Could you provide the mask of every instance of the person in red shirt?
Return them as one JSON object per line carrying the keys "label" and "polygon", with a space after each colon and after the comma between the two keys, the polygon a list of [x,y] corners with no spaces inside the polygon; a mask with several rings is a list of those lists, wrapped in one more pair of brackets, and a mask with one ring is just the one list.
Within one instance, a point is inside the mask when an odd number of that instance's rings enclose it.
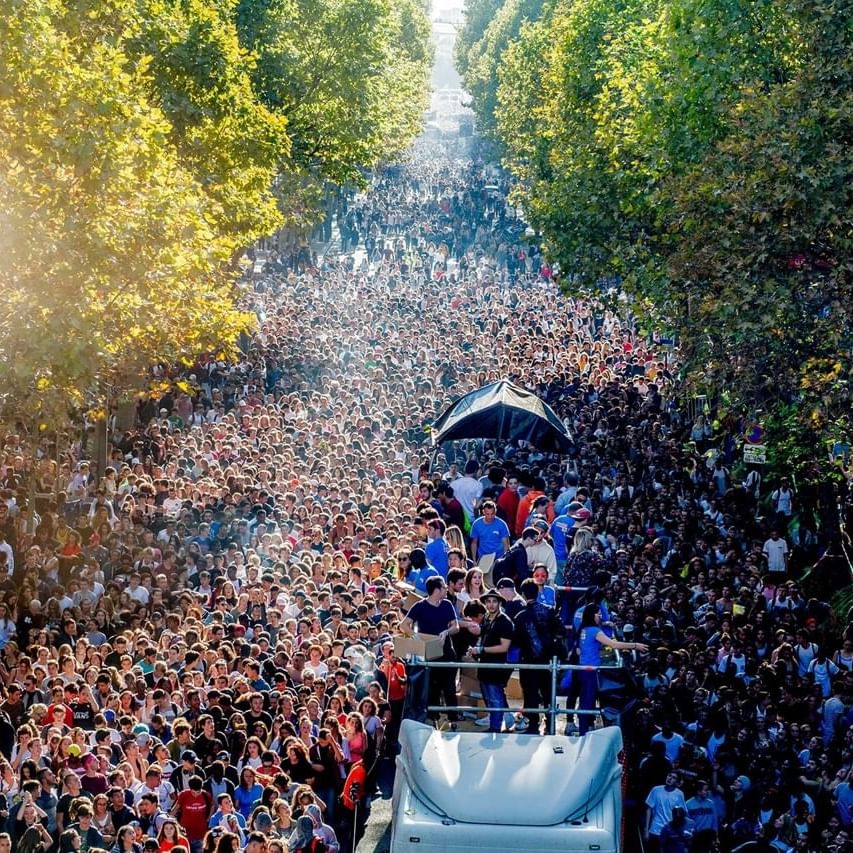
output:
{"label": "person in red shirt", "polygon": [[527,520],[532,512],[533,503],[536,498],[543,496],[546,485],[544,480],[540,477],[536,477],[533,481],[532,486],[520,500],[515,518],[515,526],[517,531],[522,531],[527,524]]}
{"label": "person in red shirt", "polygon": [[501,492],[496,501],[498,516],[504,520],[509,528],[511,536],[514,538],[518,536],[519,532],[516,526],[516,521],[518,513],[520,499],[518,493],[519,482],[517,477],[511,475],[507,481],[506,487]]}
{"label": "person in red shirt", "polygon": [[401,722],[407,687],[406,665],[395,656],[393,643],[389,641],[383,644],[382,650],[383,658],[378,668],[385,678],[387,685],[387,693],[391,716],[385,735],[386,748],[394,754],[393,749],[396,745]]}
{"label": "person in red shirt", "polygon": [[65,733],[63,726],[69,729],[73,727],[74,723],[73,712],[71,708],[60,701],[50,706],[46,715],[48,723],[59,728]]}
{"label": "person in red shirt", "polygon": [[203,790],[203,780],[198,776],[191,776],[188,782],[188,787],[179,792],[173,811],[190,843],[203,841],[207,829],[212,807],[212,800],[210,794]]}

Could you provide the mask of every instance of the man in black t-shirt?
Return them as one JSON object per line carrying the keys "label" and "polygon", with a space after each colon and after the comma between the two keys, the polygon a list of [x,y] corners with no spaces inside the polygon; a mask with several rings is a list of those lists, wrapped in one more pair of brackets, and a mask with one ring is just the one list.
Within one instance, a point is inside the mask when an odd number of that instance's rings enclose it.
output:
{"label": "man in black t-shirt", "polygon": [[[506,663],[507,657],[514,631],[512,620],[501,610],[502,598],[496,590],[489,590],[480,597],[480,601],[485,608],[486,614],[480,626],[480,639],[473,651],[475,657],[479,658],[481,663]],[[511,669],[488,669],[482,668],[477,671],[486,708],[507,708],[505,688],[511,673]],[[501,731],[504,714],[502,710],[489,710],[489,731],[497,734]]]}
{"label": "man in black t-shirt", "polygon": [[90,687],[84,683],[81,687],[75,684],[70,684],[65,687],[66,695],[66,702],[71,709],[74,726],[90,731],[94,730],[94,719],[99,710]]}
{"label": "man in black t-shirt", "polygon": [[[437,635],[444,639],[444,653],[440,660],[447,661],[455,659],[450,637],[459,633],[460,627],[454,607],[446,598],[447,588],[445,582],[440,576],[428,578],[426,585],[427,598],[416,603],[410,610],[401,624],[401,630],[406,634],[410,634],[416,629],[421,633]],[[452,706],[457,705],[456,687],[456,669],[450,668],[432,669],[429,679],[429,705],[438,705],[443,700],[445,705]],[[458,720],[458,713],[449,711],[448,718],[454,725]],[[432,711],[430,718],[437,721],[438,714]]]}
{"label": "man in black t-shirt", "polygon": [[272,716],[263,708],[264,698],[260,692],[255,692],[249,695],[249,708],[243,715],[246,721],[248,731],[252,731],[256,722],[264,723],[268,732],[272,730]]}

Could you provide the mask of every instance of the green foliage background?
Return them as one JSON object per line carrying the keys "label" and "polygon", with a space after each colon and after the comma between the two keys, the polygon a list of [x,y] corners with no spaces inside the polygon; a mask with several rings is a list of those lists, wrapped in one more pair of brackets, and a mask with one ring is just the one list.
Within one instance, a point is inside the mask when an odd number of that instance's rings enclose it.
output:
{"label": "green foliage background", "polygon": [[851,150],[851,2],[845,0],[617,0],[470,0],[457,51],[457,64],[472,95],[481,130],[495,142],[518,182],[518,201],[567,278],[593,291],[602,279],[617,276],[646,325],[678,332],[686,386],[717,398],[723,409],[766,419],[774,442],[787,442],[791,459],[815,458],[815,443],[850,436],[853,290],[851,286]]}

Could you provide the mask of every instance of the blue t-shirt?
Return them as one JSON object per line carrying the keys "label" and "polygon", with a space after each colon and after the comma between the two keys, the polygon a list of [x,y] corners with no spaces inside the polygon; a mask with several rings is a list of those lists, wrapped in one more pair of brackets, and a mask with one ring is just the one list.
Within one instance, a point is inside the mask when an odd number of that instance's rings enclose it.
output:
{"label": "blue t-shirt", "polygon": [[575,520],[569,516],[564,514],[557,517],[553,522],[550,529],[550,534],[552,539],[555,557],[559,561],[563,561],[567,559],[570,545],[570,532],[575,524]]}
{"label": "blue t-shirt", "polygon": [[537,600],[539,603],[551,608],[556,607],[556,594],[553,587],[546,585],[540,591]]}
{"label": "blue t-shirt", "polygon": [[581,629],[579,637],[579,661],[580,665],[597,666],[601,664],[601,645],[597,639],[597,635],[601,629],[598,626],[595,625]]}
{"label": "blue t-shirt", "polygon": [[438,605],[433,605],[427,600],[418,601],[408,612],[407,617],[411,619],[419,633],[437,635],[446,630],[451,623],[456,621],[456,612],[452,604],[447,599],[443,599]]}
{"label": "blue t-shirt", "polygon": [[439,572],[429,564],[420,569],[412,569],[406,576],[406,582],[413,586],[422,593],[426,593],[426,582],[430,577],[439,576]]}
{"label": "blue t-shirt", "polygon": [[425,551],[429,564],[436,569],[442,578],[446,579],[449,566],[448,553],[450,549],[448,543],[441,536],[426,543]]}
{"label": "blue t-shirt", "polygon": [[260,784],[256,783],[249,789],[238,786],[235,790],[233,799],[241,815],[248,820],[255,805],[261,798],[264,789]]}
{"label": "blue t-shirt", "polygon": [[495,554],[497,558],[505,552],[503,541],[509,538],[510,534],[509,528],[503,520],[496,516],[491,523],[487,523],[483,517],[478,517],[471,526],[470,537],[478,541],[477,554],[478,558],[490,554]]}

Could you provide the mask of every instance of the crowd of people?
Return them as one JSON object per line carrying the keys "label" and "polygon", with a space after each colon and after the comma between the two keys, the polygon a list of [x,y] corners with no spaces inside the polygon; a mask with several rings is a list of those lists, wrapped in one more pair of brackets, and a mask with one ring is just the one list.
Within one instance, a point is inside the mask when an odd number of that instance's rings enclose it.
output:
{"label": "crowd of people", "polygon": [[[738,471],[730,438],[748,424],[712,425],[675,396],[668,351],[640,334],[627,311],[567,297],[506,199],[507,180],[477,162],[428,161],[388,169],[340,211],[341,253],[284,264],[273,256],[246,296],[259,325],[238,363],[201,358],[174,392],[139,403],[136,427],[114,437],[107,469],[98,472],[81,456],[29,455],[20,436],[5,434],[0,458],[0,850],[232,853],[352,850],[365,825],[381,764],[394,755],[408,685],[406,664],[395,656],[395,638],[417,629],[442,636],[446,660],[538,662],[553,656],[593,665],[617,651],[635,686],[620,715],[628,759],[628,798],[638,811],[648,850],[850,851],[853,798],[853,634],[818,597],[807,597],[798,578],[804,565],[841,551],[837,489],[797,490],[791,481],[763,482],[760,468]],[[506,377],[548,401],[573,437],[572,453],[553,457],[519,441],[449,444],[430,460],[429,427],[457,395]],[[476,723],[535,736],[546,730],[539,715],[491,711]],[[596,675],[584,671],[566,687],[568,710],[597,710]],[[505,708],[507,673],[482,668],[478,680],[487,706]],[[551,698],[538,672],[521,671],[524,707],[543,707]],[[456,672],[430,681],[431,704],[458,705]],[[582,734],[606,716],[566,714],[566,731]],[[458,726],[462,717],[450,711],[442,724]]]}

